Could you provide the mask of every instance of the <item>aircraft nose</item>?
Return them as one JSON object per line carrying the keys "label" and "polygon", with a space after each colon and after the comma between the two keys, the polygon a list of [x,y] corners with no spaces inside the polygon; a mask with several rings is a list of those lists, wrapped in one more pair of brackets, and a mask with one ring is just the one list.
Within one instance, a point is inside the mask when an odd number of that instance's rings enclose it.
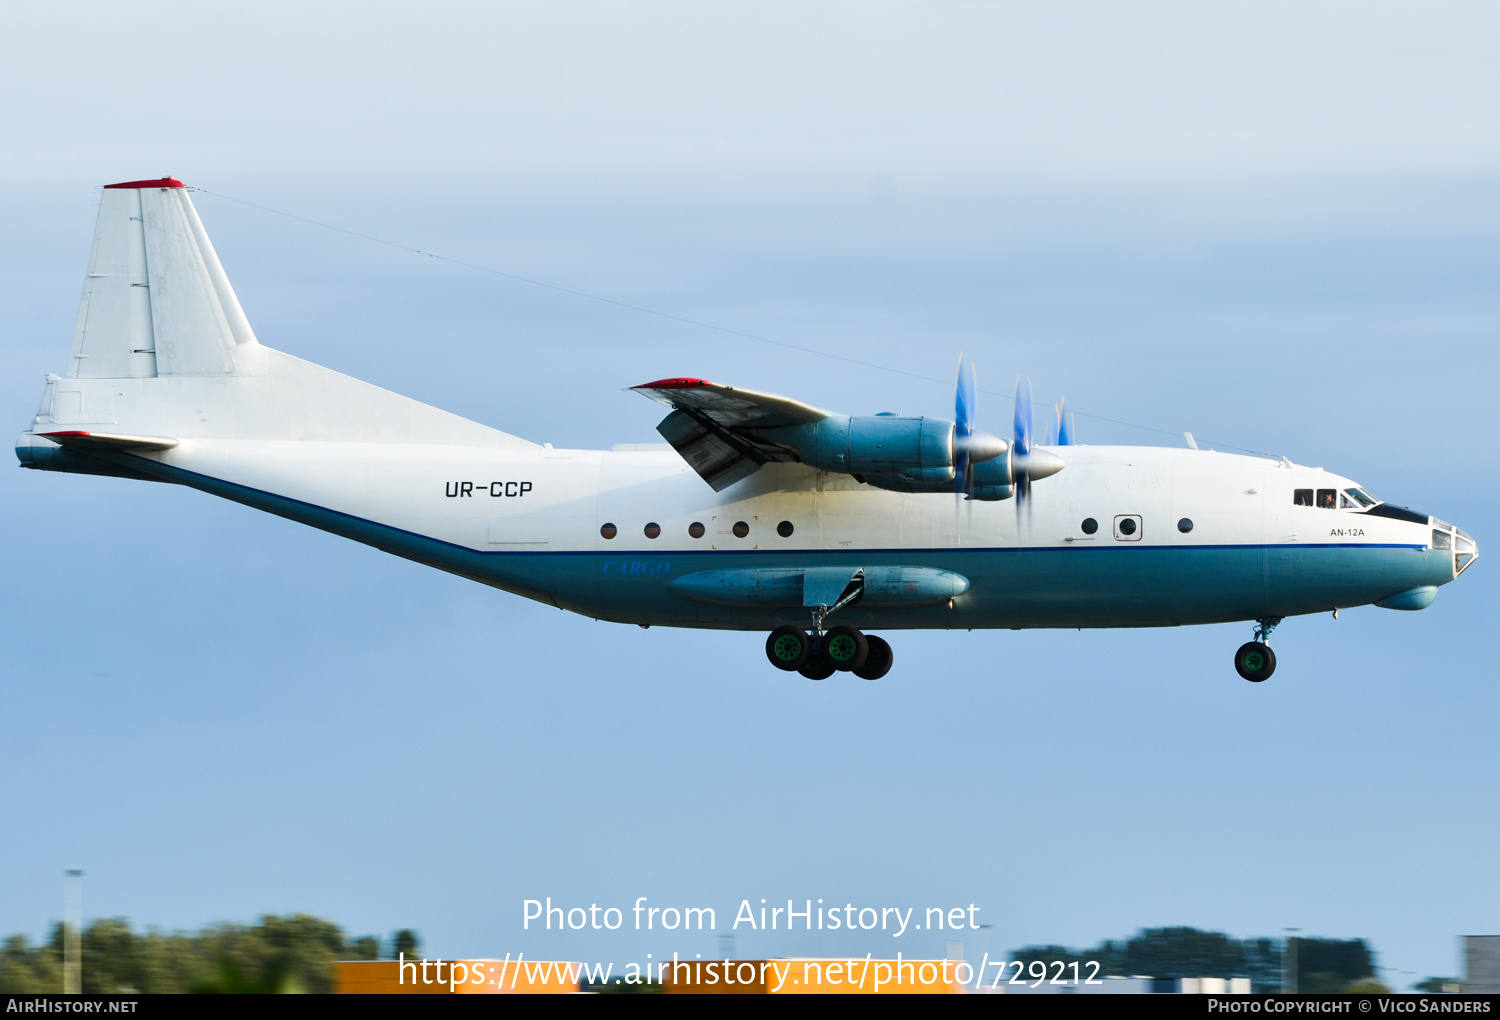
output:
{"label": "aircraft nose", "polygon": [[1473,538],[1460,529],[1454,528],[1455,577],[1464,572],[1477,558],[1477,544]]}

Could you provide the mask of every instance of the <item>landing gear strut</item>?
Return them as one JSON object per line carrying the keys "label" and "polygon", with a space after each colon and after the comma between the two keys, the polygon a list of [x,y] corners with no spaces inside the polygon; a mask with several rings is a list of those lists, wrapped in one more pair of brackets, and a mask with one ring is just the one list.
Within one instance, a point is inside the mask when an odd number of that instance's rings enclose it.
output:
{"label": "landing gear strut", "polygon": [[1235,667],[1240,676],[1249,682],[1260,682],[1266,680],[1274,673],[1276,666],[1276,657],[1268,643],[1270,635],[1282,618],[1269,617],[1258,620],[1254,632],[1254,640],[1241,646],[1235,654]]}

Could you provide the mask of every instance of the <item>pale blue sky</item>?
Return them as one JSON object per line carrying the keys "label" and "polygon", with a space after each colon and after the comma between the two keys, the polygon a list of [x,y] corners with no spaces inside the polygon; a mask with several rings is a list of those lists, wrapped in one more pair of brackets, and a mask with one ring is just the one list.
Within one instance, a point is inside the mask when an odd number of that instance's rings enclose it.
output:
{"label": "pale blue sky", "polygon": [[[10,6],[0,13],[0,165],[5,171],[0,403],[19,434],[49,372],[64,368],[100,183],[168,173],[213,191],[549,282],[943,380],[967,350],[986,389],[1008,392],[1017,373],[1081,411],[1326,466],[1488,539],[1494,533],[1500,246],[1500,15],[1484,4],[1007,5],[256,5]],[[443,956],[520,952],[601,960],[717,950],[714,939],[521,933],[521,899],[715,906],[724,925],[741,898],[982,907],[992,952],[1035,941],[1086,944],[1157,925],[1370,938],[1397,982],[1456,970],[1455,938],[1497,930],[1495,675],[1486,643],[1496,593],[1486,559],[1419,615],[1366,609],[1284,623],[1272,682],[1246,685],[1229,663],[1248,626],[1159,631],[897,634],[897,668],[883,682],[810,682],[770,670],[755,635],[645,631],[580,620],[184,489],[11,470],[0,489],[8,552],[0,592],[10,633],[0,653],[0,931],[41,933],[60,910],[63,867],[87,868],[86,913],[175,928],[303,909],[362,933],[412,926]],[[947,412],[948,387],[738,339],[490,277],[198,194],[194,200],[263,342],[541,442],[594,446],[655,440],[656,406],[621,389],[662,375],[705,375],[852,412]],[[740,928],[741,954],[943,952],[937,933],[886,940],[757,937]],[[1171,437],[1080,418],[1082,442],[1172,442]],[[980,424],[1004,431],[1009,401],[982,395]]]}

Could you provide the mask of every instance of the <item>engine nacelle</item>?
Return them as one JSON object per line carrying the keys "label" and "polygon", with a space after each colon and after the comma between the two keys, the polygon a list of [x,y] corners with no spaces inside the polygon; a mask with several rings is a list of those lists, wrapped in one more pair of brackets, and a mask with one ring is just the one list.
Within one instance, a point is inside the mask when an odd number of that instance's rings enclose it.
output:
{"label": "engine nacelle", "polygon": [[805,463],[823,470],[860,476],[900,477],[910,482],[930,484],[951,483],[954,476],[953,421],[938,418],[880,415],[856,417],[831,416],[807,425],[758,430],[757,438],[791,449]]}
{"label": "engine nacelle", "polygon": [[[953,492],[955,481],[955,423],[949,419],[887,415],[849,417],[832,415],[811,424],[755,431],[757,439],[794,451],[801,461],[825,471],[849,474],[872,486],[902,492]],[[965,441],[970,457],[972,499],[998,500],[1010,497],[1013,478],[1010,451],[1005,441],[983,432],[973,432]]]}

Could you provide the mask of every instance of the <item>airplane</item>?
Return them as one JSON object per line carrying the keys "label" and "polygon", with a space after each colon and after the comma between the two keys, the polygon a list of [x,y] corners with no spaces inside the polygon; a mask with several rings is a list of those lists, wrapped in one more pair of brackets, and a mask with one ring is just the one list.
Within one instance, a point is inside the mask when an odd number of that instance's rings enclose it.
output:
{"label": "airplane", "polygon": [[1030,392],[1018,387],[1011,440],[976,428],[973,365],[960,358],[954,417],[838,414],[789,398],[682,376],[632,387],[670,410],[658,427],[664,445],[622,444],[607,450],[553,449],[454,415],[264,346],[256,339],[182,181],[167,177],[104,185],[79,315],[65,375],[48,374],[38,413],[16,446],[22,467],[180,484],[278,515],[561,609],[622,624],[768,632],[765,651],[772,666],[819,681],[841,671],[874,681],[895,661],[891,645],[872,630],[1151,627],[1251,621],[1253,638],[1235,651],[1235,671],[1253,683],[1273,675],[1272,631],[1284,618],[1365,605],[1420,611],[1477,559],[1475,539],[1445,521],[1376,499],[1350,478],[1276,458],[1185,448],[1080,445],[1060,407],[1056,443],[1037,442]]}

